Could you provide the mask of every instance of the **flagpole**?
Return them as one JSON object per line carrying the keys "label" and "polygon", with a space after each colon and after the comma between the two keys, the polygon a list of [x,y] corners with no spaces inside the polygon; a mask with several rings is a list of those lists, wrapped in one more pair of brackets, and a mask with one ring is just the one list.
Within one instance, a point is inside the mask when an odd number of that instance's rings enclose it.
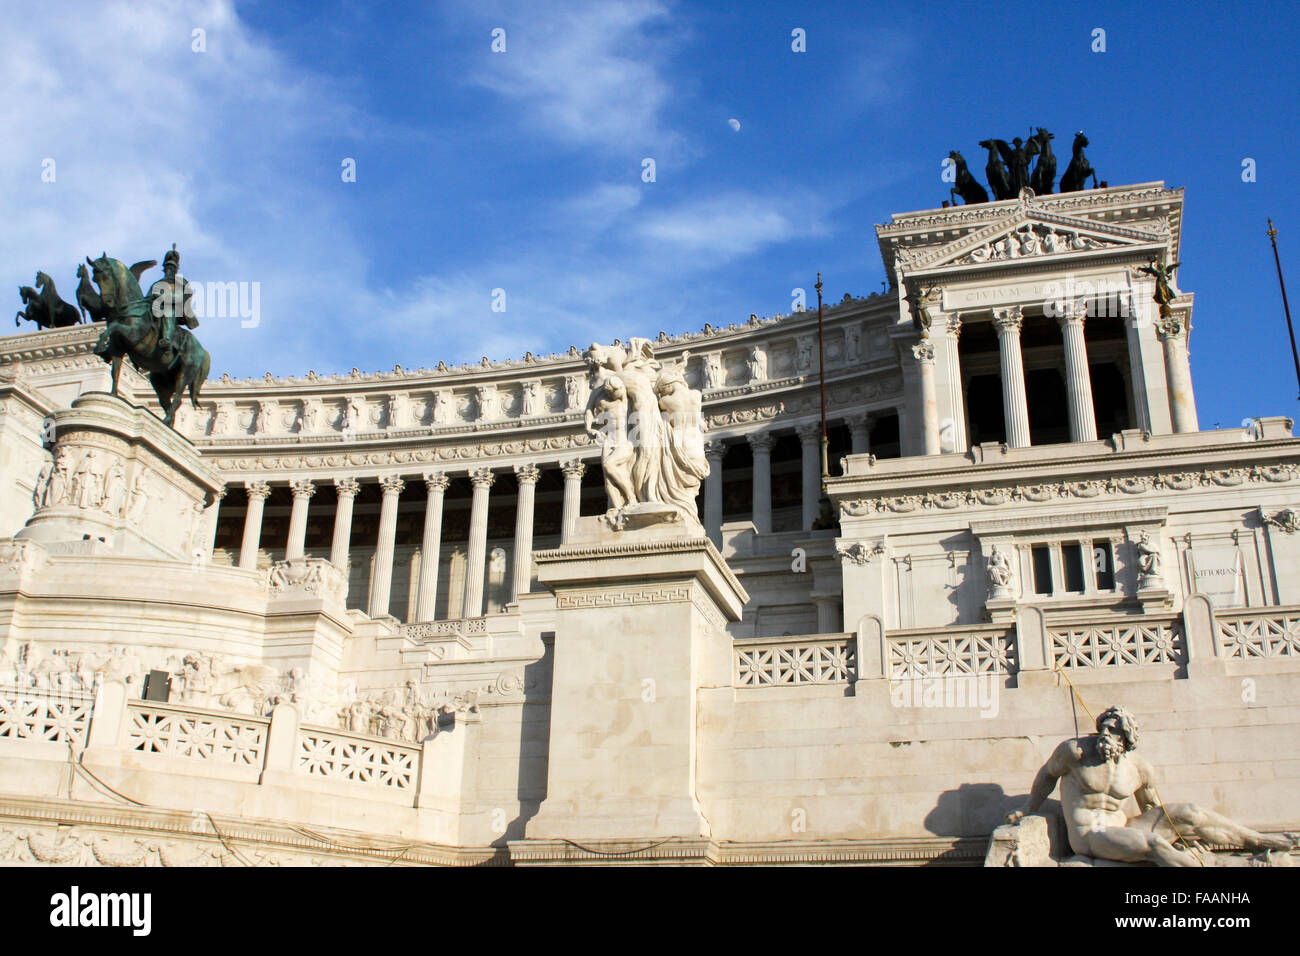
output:
{"label": "flagpole", "polygon": [[822,284],[820,272],[818,272],[816,286],[818,301],[818,338],[819,360],[820,408],[821,494],[826,495],[826,483],[828,476],[828,437],[826,413],[825,375],[824,362],[824,332],[823,323]]}
{"label": "flagpole", "polygon": [[1274,227],[1270,217],[1268,221],[1269,229],[1267,233],[1271,241],[1284,308],[1297,379],[1297,384],[1300,388],[1300,355],[1297,351],[1295,335],[1284,283],[1276,241],[1277,231]]}

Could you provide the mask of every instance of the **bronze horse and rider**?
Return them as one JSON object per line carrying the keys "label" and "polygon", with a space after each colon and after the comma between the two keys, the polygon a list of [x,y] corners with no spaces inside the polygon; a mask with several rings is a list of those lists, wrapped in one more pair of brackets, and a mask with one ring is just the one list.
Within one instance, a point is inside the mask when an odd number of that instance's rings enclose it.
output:
{"label": "bronze horse and rider", "polygon": [[164,255],[164,277],[153,284],[146,295],[138,284],[142,274],[157,264],[156,260],[139,261],[128,267],[104,254],[77,267],[76,306],[61,300],[50,276],[43,272],[36,273],[36,287],[19,286],[24,309],[16,314],[15,325],[23,319],[34,322],[39,329],[63,328],[79,324],[83,319],[106,324],[92,350],[112,366],[112,394],[117,394],[122,361],[129,357],[133,365],[148,377],[162,407],[164,422],[171,426],[187,389],[194,407],[198,408],[199,392],[210,370],[210,357],[190,331],[198,325],[191,308],[189,283],[178,274],[179,254],[174,246]]}
{"label": "bronze horse and rider", "polygon": [[[148,375],[164,413],[163,421],[171,427],[187,390],[194,408],[198,408],[200,390],[209,373],[210,356],[186,326],[197,326],[183,297],[171,294],[179,257],[174,248],[167,255],[167,279],[156,282],[147,295],[140,288],[138,275],[153,265],[153,261],[128,266],[104,254],[96,260],[87,259],[106,318],[106,326],[92,350],[112,366],[112,393],[116,394],[123,359],[129,357],[134,367]],[[176,315],[178,307],[187,314]],[[178,282],[184,290],[184,279]]]}
{"label": "bronze horse and rider", "polygon": [[[1035,132],[1025,141],[1015,137],[1010,144],[1000,139],[985,139],[978,144],[987,151],[986,177],[989,187],[988,193],[969,171],[960,153],[953,151],[948,155],[956,170],[956,181],[949,193],[952,202],[959,194],[966,205],[989,201],[989,191],[994,201],[1017,198],[1026,186],[1036,195],[1051,194],[1056,177],[1057,159],[1050,146],[1054,135],[1042,128],[1035,128]],[[1060,179],[1059,192],[1086,190],[1088,178],[1092,180],[1092,188],[1098,188],[1098,180],[1084,153],[1088,140],[1081,130],[1074,138],[1071,160]],[[1031,173],[1028,165],[1035,156],[1038,160]]]}

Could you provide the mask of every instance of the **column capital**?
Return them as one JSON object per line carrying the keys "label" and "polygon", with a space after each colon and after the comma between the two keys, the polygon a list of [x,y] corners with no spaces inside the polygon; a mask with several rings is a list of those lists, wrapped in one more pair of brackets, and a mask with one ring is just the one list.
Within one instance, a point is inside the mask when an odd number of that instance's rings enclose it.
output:
{"label": "column capital", "polygon": [[444,492],[448,487],[450,483],[450,478],[446,473],[439,471],[425,471],[422,476],[426,486],[426,490],[430,493],[439,492]]}
{"label": "column capital", "polygon": [[1073,301],[1064,303],[1062,311],[1057,316],[1057,320],[1062,329],[1075,324],[1082,326],[1086,320],[1088,305],[1087,300],[1082,297]]}
{"label": "column capital", "polygon": [[944,331],[955,341],[959,338],[962,327],[962,312],[958,311],[946,314],[944,325]]}
{"label": "column capital", "polygon": [[912,345],[911,350],[917,362],[923,365],[933,365],[935,358],[934,347],[927,337]]}
{"label": "column capital", "polygon": [[819,421],[817,422],[807,422],[796,425],[795,429],[801,443],[804,444],[812,444],[818,442],[821,436],[821,426]]}
{"label": "column capital", "polygon": [[716,439],[704,441],[704,451],[707,459],[720,461],[725,454],[726,448],[725,444],[722,440]]}
{"label": "column capital", "polygon": [[845,422],[851,429],[856,428],[865,428],[869,426],[872,416],[868,411],[850,415],[845,417]]}
{"label": "column capital", "polygon": [[224,484],[214,491],[214,502],[221,502],[227,495],[229,486]]}
{"label": "column capital", "polygon": [[469,478],[472,485],[476,490],[480,488],[487,489],[491,487],[495,480],[495,474],[488,468],[477,468],[469,472]]}
{"label": "column capital", "polygon": [[581,479],[585,472],[586,466],[584,462],[580,459],[570,459],[559,463],[565,479],[574,480]]}
{"label": "column capital", "polygon": [[394,475],[381,476],[379,480],[384,497],[400,495],[405,486],[405,482],[401,477]]}
{"label": "column capital", "polygon": [[992,323],[1000,334],[1013,331],[1018,334],[1023,323],[1023,311],[1020,305],[992,309]]}
{"label": "column capital", "polygon": [[539,480],[541,475],[541,470],[536,464],[530,463],[519,464],[514,466],[514,470],[518,483],[522,485],[525,484],[535,485]]}
{"label": "column capital", "polygon": [[1155,324],[1158,337],[1162,340],[1181,336],[1183,332],[1189,330],[1189,325],[1184,316],[1173,312],[1168,312],[1160,315]]}
{"label": "column capital", "polygon": [[333,481],[337,494],[341,498],[353,498],[360,492],[361,484],[356,478],[335,478]]}
{"label": "column capital", "polygon": [[746,440],[750,445],[752,450],[757,453],[770,453],[776,441],[776,437],[769,431],[760,431],[750,433],[745,436]]}
{"label": "column capital", "polygon": [[309,499],[313,496],[317,489],[315,483],[309,479],[298,479],[290,482],[290,486],[294,499],[305,498]]}
{"label": "column capital", "polygon": [[271,487],[267,482],[261,481],[246,481],[245,486],[249,499],[255,499],[264,500],[269,497],[271,491]]}

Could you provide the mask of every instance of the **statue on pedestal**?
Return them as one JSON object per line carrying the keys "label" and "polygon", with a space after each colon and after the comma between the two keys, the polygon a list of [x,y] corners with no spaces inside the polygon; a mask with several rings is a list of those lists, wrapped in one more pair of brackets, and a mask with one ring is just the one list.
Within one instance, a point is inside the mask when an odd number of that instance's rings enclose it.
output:
{"label": "statue on pedestal", "polygon": [[616,528],[623,528],[630,509],[640,505],[659,505],[678,519],[696,520],[695,500],[701,482],[710,468],[704,454],[701,420],[701,394],[687,386],[681,366],[664,366],[655,358],[649,339],[632,338],[629,348],[594,344],[583,353],[591,373],[591,387],[584,415],[589,433],[602,442],[606,487],[610,508],[607,517]]}
{"label": "statue on pedestal", "polygon": [[1009,596],[1011,585],[1012,568],[1007,557],[997,546],[993,544],[987,564],[987,575],[990,600]]}
{"label": "statue on pedestal", "polygon": [[1146,531],[1142,531],[1138,540],[1134,545],[1140,575],[1143,583],[1159,579],[1161,572],[1161,554],[1159,548],[1151,542],[1149,535]]}
{"label": "statue on pedestal", "polygon": [[1152,298],[1158,304],[1160,316],[1164,316],[1170,313],[1170,304],[1175,297],[1171,282],[1177,269],[1181,263],[1177,262],[1167,266],[1152,259],[1147,266],[1139,267],[1137,271],[1155,278],[1155,290]]}
{"label": "statue on pedestal", "polygon": [[1271,837],[1241,825],[1216,812],[1188,803],[1163,804],[1156,787],[1153,767],[1137,753],[1138,721],[1122,707],[1110,707],[1096,718],[1096,733],[1063,741],[1035,776],[1027,804],[1007,816],[1007,824],[1018,824],[1025,815],[1035,813],[1061,782],[1060,799],[1072,851],[1081,857],[1133,863],[1149,862],[1164,866],[1215,865],[1212,854],[1196,855],[1173,845],[1220,847],[1242,846],[1250,850],[1287,851],[1297,846],[1294,837]]}
{"label": "statue on pedestal", "polygon": [[210,356],[187,329],[178,327],[177,322],[192,323],[192,318],[182,317],[186,303],[184,282],[180,279],[181,316],[165,301],[158,307],[159,296],[166,292],[174,304],[177,291],[175,268],[179,261],[179,254],[168,264],[165,279],[154,284],[148,296],[141,291],[138,276],[154,262],[138,263],[128,269],[121,261],[107,257],[106,253],[94,261],[86,257],[107,315],[106,327],[92,350],[112,366],[112,394],[117,395],[122,360],[128,356],[139,371],[147,373],[164,413],[163,422],[174,427],[176,413],[188,389],[193,407],[198,408],[199,391],[210,369]]}

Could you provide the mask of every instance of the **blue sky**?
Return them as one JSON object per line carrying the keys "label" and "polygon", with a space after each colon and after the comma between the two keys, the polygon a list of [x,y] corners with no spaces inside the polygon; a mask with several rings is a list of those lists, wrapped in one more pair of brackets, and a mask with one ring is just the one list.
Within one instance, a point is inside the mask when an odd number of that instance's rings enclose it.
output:
{"label": "blue sky", "polygon": [[[199,331],[218,375],[290,374],[428,366],[544,352],[635,334],[680,331],[790,311],[790,291],[823,271],[828,300],[879,290],[884,277],[872,227],[896,212],[936,206],[947,194],[939,163],[955,147],[982,168],[977,141],[1048,127],[1065,155],[1074,129],[1087,130],[1091,163],[1112,185],[1158,180],[1187,189],[1180,287],[1197,294],[1191,355],[1202,427],[1300,410],[1265,221],[1278,221],[1284,263],[1300,308],[1300,201],[1296,197],[1297,5],[960,3],[715,5],[643,0],[609,2],[235,3],[219,0],[32,3],[0,40],[0,109],[8,135],[0,146],[0,288],[30,283],[37,268],[51,272],[71,300],[76,262],[104,250],[127,261],[160,257],[174,240],[191,279],[261,283],[260,324],[212,318]],[[791,51],[793,28],[806,30],[807,53]],[[505,29],[506,52],[491,52],[492,29]],[[1257,181],[1242,182],[1242,159],[1255,159]],[[342,182],[343,159],[356,160],[357,182]],[[1094,28],[1106,30],[1106,52],[1092,52]],[[643,159],[655,159],[656,182],[642,182]],[[506,290],[506,312],[492,311],[493,289]],[[206,52],[192,52],[193,29],[205,30]],[[55,182],[40,180],[45,159],[56,160]]]}

